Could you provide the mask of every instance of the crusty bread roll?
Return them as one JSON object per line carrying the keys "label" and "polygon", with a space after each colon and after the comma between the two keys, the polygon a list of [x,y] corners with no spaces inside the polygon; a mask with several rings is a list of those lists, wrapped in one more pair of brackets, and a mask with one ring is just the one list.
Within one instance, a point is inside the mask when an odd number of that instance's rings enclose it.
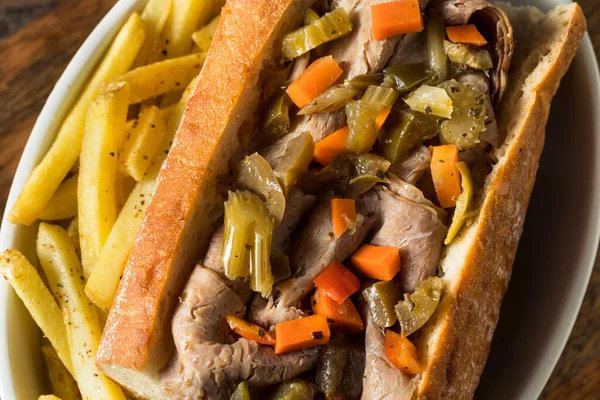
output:
{"label": "crusty bread roll", "polygon": [[[201,258],[220,215],[221,198],[215,194],[215,177],[227,171],[228,160],[237,155],[239,127],[258,110],[262,70],[271,58],[278,56],[281,35],[300,23],[310,0],[229,0],[197,85],[168,158],[161,172],[155,195],[145,215],[105,328],[97,361],[102,371],[137,397],[149,399],[166,398],[156,379],[172,353],[171,316],[181,290],[195,262]],[[445,286],[443,301],[422,332],[418,346],[424,353],[427,369],[417,379],[417,397],[427,399],[472,398],[486,360],[520,236],[542,149],[551,100],[574,55],[585,29],[585,21],[578,4],[559,6],[547,15],[535,9],[505,7],[513,23],[517,44],[507,91],[497,117],[500,128],[506,134],[506,143],[495,152],[498,161],[480,193],[479,215],[446,250],[440,265]]]}

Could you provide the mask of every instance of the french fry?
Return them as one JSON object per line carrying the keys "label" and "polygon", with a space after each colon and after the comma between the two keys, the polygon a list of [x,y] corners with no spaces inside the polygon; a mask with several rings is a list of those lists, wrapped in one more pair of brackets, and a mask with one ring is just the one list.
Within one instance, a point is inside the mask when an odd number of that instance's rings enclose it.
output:
{"label": "french fry", "polygon": [[55,349],[59,357],[68,370],[73,374],[73,366],[66,335],[66,330],[61,311],[54,298],[43,282],[37,271],[18,250],[6,250],[0,254],[0,273],[11,285],[23,302],[34,320]]}
{"label": "french fry", "polygon": [[217,15],[211,22],[192,34],[192,39],[198,47],[200,52],[208,52],[211,43],[216,31],[219,22],[221,17],[220,15]]}
{"label": "french fry", "polygon": [[162,41],[165,45],[166,58],[172,58],[184,56],[189,53],[192,45],[191,35],[201,26],[205,25],[216,15],[217,15],[225,2],[224,0],[174,0],[172,9],[162,35]]}
{"label": "french fry", "polygon": [[165,134],[166,125],[159,108],[155,106],[151,106],[142,110],[130,133],[126,137],[122,152],[119,154],[120,165],[124,173],[132,177],[138,182],[142,180],[151,162],[153,157],[158,150]]}
{"label": "french fry", "polygon": [[81,254],[85,278],[88,277],[96,262],[106,239],[116,219],[115,192],[115,187],[118,158],[118,152],[124,139],[127,113],[127,100],[129,96],[129,85],[125,83],[113,84],[110,90],[101,94],[89,107],[83,138],[80,161],[80,170],[78,184],[78,210]]}
{"label": "french fry", "polygon": [[197,79],[194,79],[188,86],[168,121],[166,132],[160,147],[153,159],[144,179],[137,184],[115,223],[105,244],[96,265],[88,279],[85,290],[90,300],[101,310],[108,311],[111,306],[137,232],[141,224],[144,211],[150,203],[156,184],[156,180],[163,162],[166,158],[176,132],[186,107],[189,98],[195,86]]}
{"label": "french fry", "polygon": [[76,381],[60,360],[54,349],[50,343],[44,343],[41,347],[41,351],[45,362],[52,391],[55,395],[64,400],[79,400],[81,397]]}
{"label": "french fry", "polygon": [[134,64],[135,68],[158,61],[161,48],[160,37],[172,7],[172,0],[150,0],[146,5],[141,15],[142,20],[146,23],[147,29],[147,35],[143,45]]}
{"label": "french fry", "polygon": [[38,400],[62,400],[62,399],[54,395],[42,395],[38,397]]}
{"label": "french fry", "polygon": [[116,215],[118,215],[124,206],[129,196],[137,183],[131,176],[124,174],[119,168],[116,173],[115,182],[115,205]]}
{"label": "french fry", "polygon": [[[173,104],[163,108],[160,108],[161,117],[162,117],[164,121],[169,121],[170,117],[175,109],[177,105],[178,104]],[[126,137],[130,134],[134,124],[137,120],[137,118],[129,120],[128,119],[126,126]],[[177,99],[177,103],[178,103],[181,97],[181,96]]]}
{"label": "french fry", "polygon": [[77,183],[78,177],[76,175],[62,182],[54,194],[47,203],[40,215],[40,220],[53,221],[71,218],[77,214]]}
{"label": "french fry", "polygon": [[143,43],[145,36],[145,25],[138,14],[134,13],[125,24],[115,38],[107,53],[77,102],[63,122],[56,139],[45,156],[32,172],[11,211],[9,215],[9,221],[16,224],[29,225],[38,219],[46,205],[76,161],[80,153],[84,127],[87,111],[90,104],[96,97],[104,84],[123,74],[130,69]]}
{"label": "french fry", "polygon": [[204,62],[206,53],[198,53],[158,62],[137,68],[117,78],[114,82],[128,82],[131,88],[129,103],[134,104],[167,93],[183,89],[200,71]]}
{"label": "french fry", "polygon": [[80,243],[79,232],[79,223],[78,218],[76,215],[71,221],[68,226],[67,232],[71,243],[75,249],[80,259],[81,257]]}
{"label": "french fry", "polygon": [[84,399],[95,399],[126,400],[119,386],[110,380],[99,371],[95,363],[95,359],[102,332],[96,309],[86,296],[84,290],[84,283],[80,278],[83,273],[81,265],[69,240],[67,232],[59,226],[46,223],[40,223],[37,240],[37,254],[50,282],[54,281],[62,308],[70,351],[74,369],[74,375],[81,393]]}

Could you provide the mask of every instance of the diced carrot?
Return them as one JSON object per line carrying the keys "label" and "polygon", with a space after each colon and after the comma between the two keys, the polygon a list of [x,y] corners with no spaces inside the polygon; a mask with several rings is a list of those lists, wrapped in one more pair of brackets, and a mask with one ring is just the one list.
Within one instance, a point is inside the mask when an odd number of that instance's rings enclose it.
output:
{"label": "diced carrot", "polygon": [[350,224],[354,224],[357,218],[356,211],[355,200],[351,199],[343,199],[335,198],[330,200],[331,215],[334,237],[337,238],[341,237],[348,229]]}
{"label": "diced carrot", "polygon": [[349,129],[347,125],[319,141],[315,143],[314,160],[324,166],[328,166],[333,158],[338,154],[347,151],[345,144],[349,135]]}
{"label": "diced carrot", "polygon": [[325,344],[329,341],[330,335],[330,330],[325,316],[321,315],[314,315],[284,322],[277,324],[275,328],[275,334],[277,339],[275,347],[275,354],[280,354],[311,347]]}
{"label": "diced carrot", "polygon": [[226,320],[231,329],[237,334],[249,340],[255,341],[261,344],[266,345],[270,345],[274,346],[276,342],[275,338],[266,330],[256,325],[248,323],[248,322],[241,318],[233,315],[226,315]]}
{"label": "diced carrot", "polygon": [[294,103],[299,107],[303,107],[311,103],[315,98],[321,94],[335,82],[341,75],[343,71],[331,56],[326,56],[316,60],[293,82],[289,86],[286,91]]}
{"label": "diced carrot", "polygon": [[480,46],[487,44],[486,40],[477,29],[473,23],[468,25],[460,26],[450,26],[446,27],[446,33],[449,40],[455,43],[459,43]]}
{"label": "diced carrot", "polygon": [[423,367],[419,361],[417,351],[413,343],[405,337],[391,330],[387,330],[385,334],[384,345],[385,354],[390,363],[403,372],[412,375],[420,373],[423,371]]}
{"label": "diced carrot", "polygon": [[339,304],[342,304],[351,295],[360,289],[360,281],[355,275],[341,264],[335,263],[329,266],[313,281],[316,286],[322,289],[335,301]]}
{"label": "diced carrot", "polygon": [[378,130],[382,127],[386,120],[393,106],[389,106],[381,111],[377,116],[375,122],[376,127]]}
{"label": "diced carrot", "polygon": [[351,299],[347,299],[340,305],[330,297],[325,290],[321,288],[317,288],[311,302],[313,311],[316,314],[325,316],[329,324],[333,328],[352,333],[357,333],[365,329],[360,316],[356,308]]}
{"label": "diced carrot", "polygon": [[456,166],[458,159],[458,149],[456,145],[442,145],[432,147],[431,172],[435,189],[437,194],[440,205],[444,208],[450,208],[456,206],[456,197],[461,194],[460,174]]}
{"label": "diced carrot", "polygon": [[399,250],[397,247],[376,246],[365,244],[351,257],[352,265],[363,275],[369,278],[388,281],[392,279],[397,274],[401,267],[401,262]]}
{"label": "diced carrot", "polygon": [[400,1],[385,2],[379,3],[371,6],[372,24],[373,40],[380,40],[402,34],[413,33],[422,31],[424,27],[418,0],[398,0]]}

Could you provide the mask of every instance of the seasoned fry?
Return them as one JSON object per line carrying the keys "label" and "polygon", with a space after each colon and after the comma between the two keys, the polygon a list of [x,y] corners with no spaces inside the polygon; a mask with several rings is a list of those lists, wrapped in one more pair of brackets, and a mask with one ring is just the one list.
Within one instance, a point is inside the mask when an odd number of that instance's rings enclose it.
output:
{"label": "seasoned fry", "polygon": [[40,215],[40,220],[53,221],[71,218],[77,214],[77,183],[78,177],[76,175],[61,183],[60,185],[54,194],[50,199]]}
{"label": "seasoned fry", "polygon": [[67,340],[65,327],[61,311],[54,298],[43,282],[37,271],[18,250],[6,250],[0,254],[0,273],[11,285],[23,302],[34,320],[55,349],[61,360],[68,370],[73,374],[73,367]]}
{"label": "seasoned fry", "polygon": [[203,27],[197,31],[192,35],[192,39],[198,47],[200,52],[208,52],[211,43],[217,28],[219,22],[221,17],[220,15],[217,15],[211,22]]}
{"label": "seasoned fry", "polygon": [[136,180],[121,171],[122,170],[117,169],[115,180],[115,197],[116,215],[118,215],[124,206],[128,198],[136,184]]}
{"label": "seasoned fry", "polygon": [[173,58],[183,56],[189,53],[192,45],[191,35],[196,31],[199,26],[203,26],[209,22],[215,15],[217,15],[225,2],[224,0],[174,0],[172,9],[162,35],[162,42],[165,43],[165,54],[166,58]]}
{"label": "seasoned fry", "polygon": [[100,252],[116,218],[115,197],[115,182],[118,159],[118,151],[124,139],[127,110],[127,100],[129,96],[129,86],[125,83],[115,84],[111,90],[100,95],[90,106],[86,121],[80,160],[80,169],[78,185],[78,207],[81,254],[85,277],[88,277],[99,256]]}
{"label": "seasoned fry", "polygon": [[79,223],[78,218],[76,215],[69,224],[67,231],[70,241],[79,257],[81,259],[81,254],[79,234]]}
{"label": "seasoned fry", "polygon": [[150,0],[146,5],[141,15],[142,20],[146,23],[147,29],[147,35],[143,45],[134,64],[135,68],[141,66],[158,61],[161,48],[160,37],[170,12],[172,5],[172,0]]}
{"label": "seasoned fry", "polygon": [[88,107],[100,92],[101,86],[128,71],[135,59],[145,37],[145,26],[139,15],[134,12],[117,35],[102,62],[87,85],[81,96],[64,121],[53,144],[41,162],[34,169],[11,211],[9,221],[16,224],[29,225],[39,218],[44,208],[76,161],[80,153],[85,121]]}
{"label": "seasoned fry", "polygon": [[138,182],[142,180],[146,171],[150,165],[152,158],[158,150],[165,134],[166,125],[161,115],[159,108],[155,106],[152,106],[142,110],[137,121],[134,125],[131,132],[127,135],[123,149],[120,155],[120,165],[124,173],[132,177]]}
{"label": "seasoned fry", "polygon": [[115,82],[128,82],[131,88],[129,103],[134,104],[167,93],[179,90],[187,86],[192,79],[198,75],[206,57],[206,53],[198,53],[163,61],[137,68],[117,78]]}
{"label": "seasoned fry", "polygon": [[160,147],[153,159],[151,165],[142,181],[138,183],[131,194],[113,227],[100,255],[99,259],[86,284],[86,293],[92,302],[102,310],[108,311],[112,303],[123,271],[137,232],[142,221],[143,214],[151,199],[156,185],[156,180],[163,162],[166,158],[190,96],[196,83],[196,78],[187,87],[179,103],[174,110],[168,121],[166,132]]}
{"label": "seasoned fry", "polygon": [[83,273],[81,265],[70,242],[66,231],[61,227],[45,223],[41,223],[39,228],[37,242],[37,254],[50,282],[54,282],[58,299],[62,307],[68,341],[74,368],[74,375],[84,399],[97,399],[126,400],[119,386],[104,376],[98,369],[95,363],[95,358],[102,332],[96,309],[89,301],[84,292],[84,283],[80,278]]}
{"label": "seasoned fry", "polygon": [[44,358],[52,391],[55,394],[60,398],[64,400],[75,400],[82,399],[76,381],[57,356],[56,352],[49,342],[41,345],[41,351]]}

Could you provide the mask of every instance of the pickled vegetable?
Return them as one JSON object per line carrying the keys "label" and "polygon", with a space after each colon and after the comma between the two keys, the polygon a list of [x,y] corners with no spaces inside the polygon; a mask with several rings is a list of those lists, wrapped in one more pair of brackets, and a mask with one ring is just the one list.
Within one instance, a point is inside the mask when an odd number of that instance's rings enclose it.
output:
{"label": "pickled vegetable", "polygon": [[396,315],[401,326],[401,331],[402,335],[407,336],[413,333],[422,327],[429,319],[434,312],[440,300],[442,291],[442,282],[439,277],[435,276],[426,279],[417,285],[414,292],[404,300],[398,302],[395,308]]}
{"label": "pickled vegetable", "polygon": [[305,14],[304,23],[305,25],[309,25],[319,20],[320,17],[319,16],[312,8],[308,8]]}
{"label": "pickled vegetable", "polygon": [[289,258],[286,254],[278,251],[272,251],[270,259],[271,267],[274,283],[276,283],[286,279],[291,276],[291,270]]}
{"label": "pickled vegetable", "polygon": [[282,52],[284,59],[291,60],[304,54],[322,44],[336,39],[349,33],[352,29],[352,24],[349,17],[344,8],[338,8],[327,14],[308,25],[306,25],[286,35],[283,39],[283,47]]}
{"label": "pickled vegetable", "polygon": [[380,157],[370,153],[360,153],[344,152],[335,156],[329,165],[316,173],[310,174],[301,182],[301,188],[308,193],[317,193],[327,190],[335,190],[339,193],[348,198],[355,198],[369,190],[377,183],[390,183],[385,177],[385,173],[390,166],[390,162]]}
{"label": "pickled vegetable", "polygon": [[398,96],[397,92],[390,88],[384,88],[380,86],[369,86],[362,98],[357,101],[351,101],[346,106],[347,121],[350,132],[346,144],[347,149],[354,152],[368,152],[376,141],[379,130],[376,123],[376,119],[379,113],[385,109],[393,105]]}
{"label": "pickled vegetable", "polygon": [[290,128],[289,107],[291,104],[291,100],[287,94],[283,93],[274,100],[270,105],[263,124],[263,131],[270,141],[274,141],[288,132]]}
{"label": "pickled vegetable", "polygon": [[463,162],[460,162],[455,164],[461,175],[461,183],[462,191],[456,200],[456,205],[451,225],[450,225],[445,242],[446,245],[452,242],[469,216],[469,208],[470,208],[473,195],[473,185],[470,171],[467,165]]}
{"label": "pickled vegetable", "polygon": [[317,97],[309,104],[301,108],[298,113],[300,115],[315,113],[327,113],[335,111],[343,107],[351,100],[361,92],[359,90],[340,85],[331,87]]}
{"label": "pickled vegetable", "polygon": [[358,399],[362,391],[362,378],[365,366],[365,353],[364,348],[350,343],[332,341],[323,347],[317,369],[315,381],[320,391],[324,393],[330,399],[343,398],[349,400]]}
{"label": "pickled vegetable", "polygon": [[461,65],[463,68],[468,67],[475,69],[486,70],[491,69],[493,65],[492,59],[490,54],[487,50],[473,46],[468,46],[468,45],[452,43],[448,41],[444,41],[444,50],[448,56],[448,57],[453,63]]}
{"label": "pickled vegetable", "polygon": [[384,69],[384,75],[393,85],[392,87],[400,93],[404,93],[409,91],[433,76],[428,64],[424,63],[416,63],[414,64],[405,64],[392,66]]}
{"label": "pickled vegetable", "polygon": [[317,389],[315,385],[302,379],[293,379],[280,384],[270,398],[270,400],[313,400],[317,393]]}
{"label": "pickled vegetable", "polygon": [[410,110],[397,109],[393,109],[388,118],[385,132],[380,137],[379,148],[382,155],[389,161],[393,163],[401,161],[415,148],[426,140],[433,138],[438,132],[438,121],[436,117],[427,115]]}
{"label": "pickled vegetable", "polygon": [[432,78],[434,83],[439,83],[446,79],[448,72],[448,59],[444,49],[445,32],[443,20],[439,13],[434,8],[430,8],[430,11],[428,15],[426,28],[427,32],[427,46],[429,61],[429,66],[433,74]]}
{"label": "pickled vegetable", "polygon": [[443,143],[450,144],[454,144],[461,150],[467,149],[473,147],[479,143],[480,134],[485,130],[486,110],[485,94],[473,87],[465,85],[454,80],[441,83],[439,88],[443,88],[452,101],[453,107],[452,115],[450,119],[442,122],[440,126],[440,137]]}
{"label": "pickled vegetable", "polygon": [[391,326],[397,321],[397,317],[394,308],[400,299],[400,292],[396,285],[393,281],[380,281],[363,290],[363,296],[366,301],[367,307],[374,323],[381,328],[386,328]]}
{"label": "pickled vegetable", "polygon": [[277,177],[285,195],[287,195],[294,184],[305,175],[313,158],[315,150],[315,143],[310,133],[306,132],[291,140],[282,158],[275,169],[275,173]]}
{"label": "pickled vegetable", "polygon": [[245,157],[241,162],[237,182],[238,187],[251,191],[259,195],[264,200],[271,215],[274,219],[277,226],[280,223],[285,210],[285,197],[281,186],[275,173],[267,161],[257,153]]}
{"label": "pickled vegetable", "polygon": [[251,277],[250,281],[252,289],[267,297],[271,292],[273,284],[273,277],[271,271],[270,256],[274,223],[273,219],[264,203],[257,194],[246,191],[229,192],[229,197],[225,204],[224,232],[222,257],[226,276],[231,279],[239,277]]}
{"label": "pickled vegetable", "polygon": [[427,115],[433,115],[445,118],[450,118],[453,111],[453,102],[451,98],[443,88],[426,85],[423,85],[408,96],[405,101],[412,110],[418,111]]}
{"label": "pickled vegetable", "polygon": [[381,73],[373,73],[369,74],[359,75],[354,77],[350,79],[345,80],[344,85],[346,87],[363,91],[367,90],[369,86],[375,85],[376,86],[381,84],[385,76]]}
{"label": "pickled vegetable", "polygon": [[230,400],[251,400],[251,399],[248,382],[244,381],[240,383],[239,383],[235,390],[231,396]]}

